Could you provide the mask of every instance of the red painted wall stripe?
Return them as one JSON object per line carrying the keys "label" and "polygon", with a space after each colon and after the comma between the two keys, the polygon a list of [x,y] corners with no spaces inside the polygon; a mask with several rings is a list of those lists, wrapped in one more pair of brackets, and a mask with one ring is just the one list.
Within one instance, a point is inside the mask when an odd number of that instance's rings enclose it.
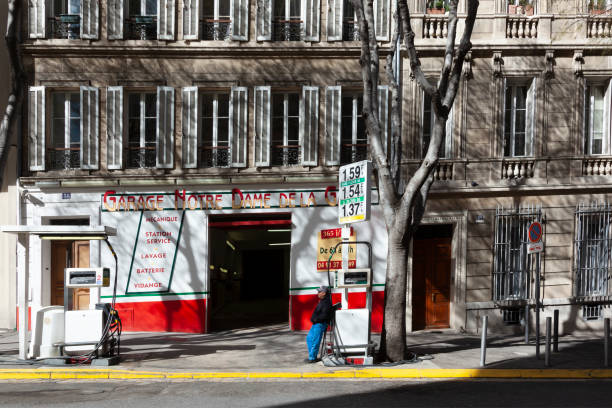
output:
{"label": "red painted wall stripe", "polygon": [[[291,311],[291,330],[309,330],[311,326],[310,317],[318,302],[317,294],[310,294],[306,295],[290,295]],[[372,315],[371,328],[373,332],[379,333],[382,329],[384,300],[384,291],[373,292],[372,301]],[[348,295],[348,305],[349,309],[365,307],[366,299],[365,292],[350,292]],[[341,296],[338,292],[332,295],[333,304],[341,301]]]}
{"label": "red painted wall stripe", "polygon": [[[31,314],[31,307],[28,307],[28,331],[31,331],[31,326],[32,321]],[[17,331],[19,328],[19,307],[16,307],[16,321]]]}
{"label": "red painted wall stripe", "polygon": [[179,300],[144,302],[135,302],[117,303],[116,306],[125,331],[179,332],[196,333],[206,333],[206,299],[195,299],[193,300]]}

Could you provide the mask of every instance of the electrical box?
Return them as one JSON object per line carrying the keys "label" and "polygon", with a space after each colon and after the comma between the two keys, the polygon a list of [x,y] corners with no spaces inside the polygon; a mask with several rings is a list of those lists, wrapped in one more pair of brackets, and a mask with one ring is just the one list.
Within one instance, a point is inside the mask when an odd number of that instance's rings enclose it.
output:
{"label": "electrical box", "polygon": [[337,270],[337,288],[366,288],[371,286],[371,268],[361,268],[359,269],[341,269]]}
{"label": "electrical box", "polygon": [[104,287],[110,287],[110,272],[109,268],[65,268],[65,288],[81,288]]}
{"label": "electrical box", "polygon": [[65,347],[65,353],[71,355],[87,353],[93,351],[97,342],[102,338],[105,322],[103,310],[74,310],[65,312],[65,342],[70,343],[89,342],[94,344],[89,344]]}
{"label": "electrical box", "polygon": [[369,342],[370,324],[370,309],[348,309],[346,310],[337,310],[335,317],[337,343],[341,353],[361,353],[367,351]]}

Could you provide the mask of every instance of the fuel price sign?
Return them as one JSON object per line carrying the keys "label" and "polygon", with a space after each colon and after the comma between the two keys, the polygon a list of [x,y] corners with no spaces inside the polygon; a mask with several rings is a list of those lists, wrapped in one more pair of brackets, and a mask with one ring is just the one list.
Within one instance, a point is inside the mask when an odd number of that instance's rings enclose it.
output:
{"label": "fuel price sign", "polygon": [[339,172],[339,200],[338,204],[339,214],[339,223],[344,224],[365,221],[369,220],[370,216],[371,196],[371,188],[372,162],[365,160],[340,167]]}

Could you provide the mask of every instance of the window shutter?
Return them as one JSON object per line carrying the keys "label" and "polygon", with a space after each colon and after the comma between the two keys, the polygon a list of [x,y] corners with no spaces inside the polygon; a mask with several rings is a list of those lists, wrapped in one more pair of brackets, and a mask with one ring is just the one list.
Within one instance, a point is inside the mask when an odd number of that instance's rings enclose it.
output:
{"label": "window shutter", "polygon": [[328,0],[327,28],[327,41],[342,41],[343,17],[343,8],[344,0]]}
{"label": "window shutter", "polygon": [[98,121],[99,115],[98,88],[82,86],[80,89],[80,103],[81,113],[80,132],[81,136],[80,147],[80,165],[82,169],[98,169],[99,165],[99,142]]}
{"label": "window shutter", "polygon": [[29,88],[29,168],[33,171],[45,171],[45,86],[33,86]]}
{"label": "window shutter", "polygon": [[381,131],[381,141],[384,153],[387,157],[388,152],[389,124],[389,86],[385,85],[380,85],[382,86],[378,86],[378,102],[379,112],[378,116],[379,124]]}
{"label": "window shutter", "polygon": [[248,87],[233,87],[231,91],[230,112],[230,141],[231,167],[247,167],[247,161],[248,107]]}
{"label": "window shutter", "polygon": [[611,103],[611,92],[610,80],[606,85],[605,93],[604,98],[604,121],[603,128],[604,132],[602,144],[602,154],[610,155],[610,131],[611,119],[610,115]]}
{"label": "window shutter", "polygon": [[123,39],[124,21],[124,7],[123,0],[108,0],[107,7],[107,36],[109,40],[119,40]]}
{"label": "window shutter", "polygon": [[183,0],[183,38],[186,40],[197,40],[199,36],[199,0]]}
{"label": "window shutter", "polygon": [[107,162],[107,169],[122,169],[123,137],[123,87],[117,86],[115,87],[108,87],[107,92],[107,144],[106,148]]}
{"label": "window shutter", "polygon": [[29,0],[29,38],[46,38],[46,19],[45,4],[45,0]]}
{"label": "window shutter", "polygon": [[156,147],[157,167],[162,168],[173,168],[174,132],[174,89],[170,87],[161,86],[157,88],[157,120]]}
{"label": "window shutter", "polygon": [[231,0],[230,8],[231,12],[231,36],[232,40],[241,41],[248,41],[249,19],[249,0]]}
{"label": "window shutter", "polygon": [[301,0],[302,38],[305,41],[310,41],[319,42],[320,10],[320,0]]}
{"label": "window shutter", "polygon": [[175,8],[175,0],[158,0],[158,19],[157,23],[158,35],[158,39],[163,40],[174,40],[174,36]]}
{"label": "window shutter", "polygon": [[444,142],[445,146],[445,150],[443,158],[452,158],[452,152],[454,120],[454,107],[452,107],[450,111],[446,122],[445,133],[445,138]]}
{"label": "window shutter", "polygon": [[326,89],[326,103],[325,126],[326,135],[325,136],[325,164],[329,166],[340,164],[340,151],[341,129],[341,86],[328,86]]}
{"label": "window shutter", "polygon": [[254,148],[255,158],[255,166],[259,167],[270,166],[270,110],[271,88],[270,86],[257,86],[255,89],[255,104],[254,108],[255,112],[254,117],[255,127],[255,144]]}
{"label": "window shutter", "polygon": [[374,7],[375,32],[377,41],[389,41],[389,0],[374,0],[373,9]]}
{"label": "window shutter", "polygon": [[301,160],[303,166],[318,166],[317,158],[318,144],[318,132],[319,124],[318,120],[319,100],[319,87],[304,86],[302,92],[302,97],[300,101],[300,134]]}
{"label": "window shutter", "polygon": [[182,91],[182,162],[183,168],[197,168],[198,160],[198,87],[184,87]]}
{"label": "window shutter", "polygon": [[525,156],[533,156],[533,142],[535,134],[535,97],[536,81],[537,80],[533,79],[530,85],[527,93],[526,108],[526,115],[525,146]]}
{"label": "window shutter", "polygon": [[256,22],[257,26],[257,41],[271,41],[272,37],[272,0],[256,0],[257,2]]}
{"label": "window shutter", "polygon": [[98,0],[81,0],[80,18],[81,22],[80,30],[81,38],[86,39],[99,39],[99,4]]}

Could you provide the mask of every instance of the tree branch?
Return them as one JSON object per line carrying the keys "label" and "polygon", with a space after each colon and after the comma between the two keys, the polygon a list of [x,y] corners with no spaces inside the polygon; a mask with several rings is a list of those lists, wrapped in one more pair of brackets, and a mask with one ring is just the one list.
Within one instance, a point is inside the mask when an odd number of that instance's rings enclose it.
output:
{"label": "tree branch", "polygon": [[390,172],[395,191],[399,193],[401,188],[401,167],[402,149],[400,129],[401,129],[401,108],[399,86],[398,82],[399,72],[395,72],[394,57],[398,49],[398,43],[401,33],[401,27],[399,20],[399,10],[396,9],[393,15],[395,24],[395,28],[391,44],[390,52],[386,58],[386,72],[391,94],[391,139],[389,144],[390,158]]}
{"label": "tree branch", "polygon": [[440,74],[438,89],[443,96],[446,92],[447,86],[453,63],[453,59],[455,51],[455,43],[458,19],[457,18],[457,6],[458,0],[451,0],[450,5],[450,10],[448,20],[448,30],[444,60],[444,64]]}

